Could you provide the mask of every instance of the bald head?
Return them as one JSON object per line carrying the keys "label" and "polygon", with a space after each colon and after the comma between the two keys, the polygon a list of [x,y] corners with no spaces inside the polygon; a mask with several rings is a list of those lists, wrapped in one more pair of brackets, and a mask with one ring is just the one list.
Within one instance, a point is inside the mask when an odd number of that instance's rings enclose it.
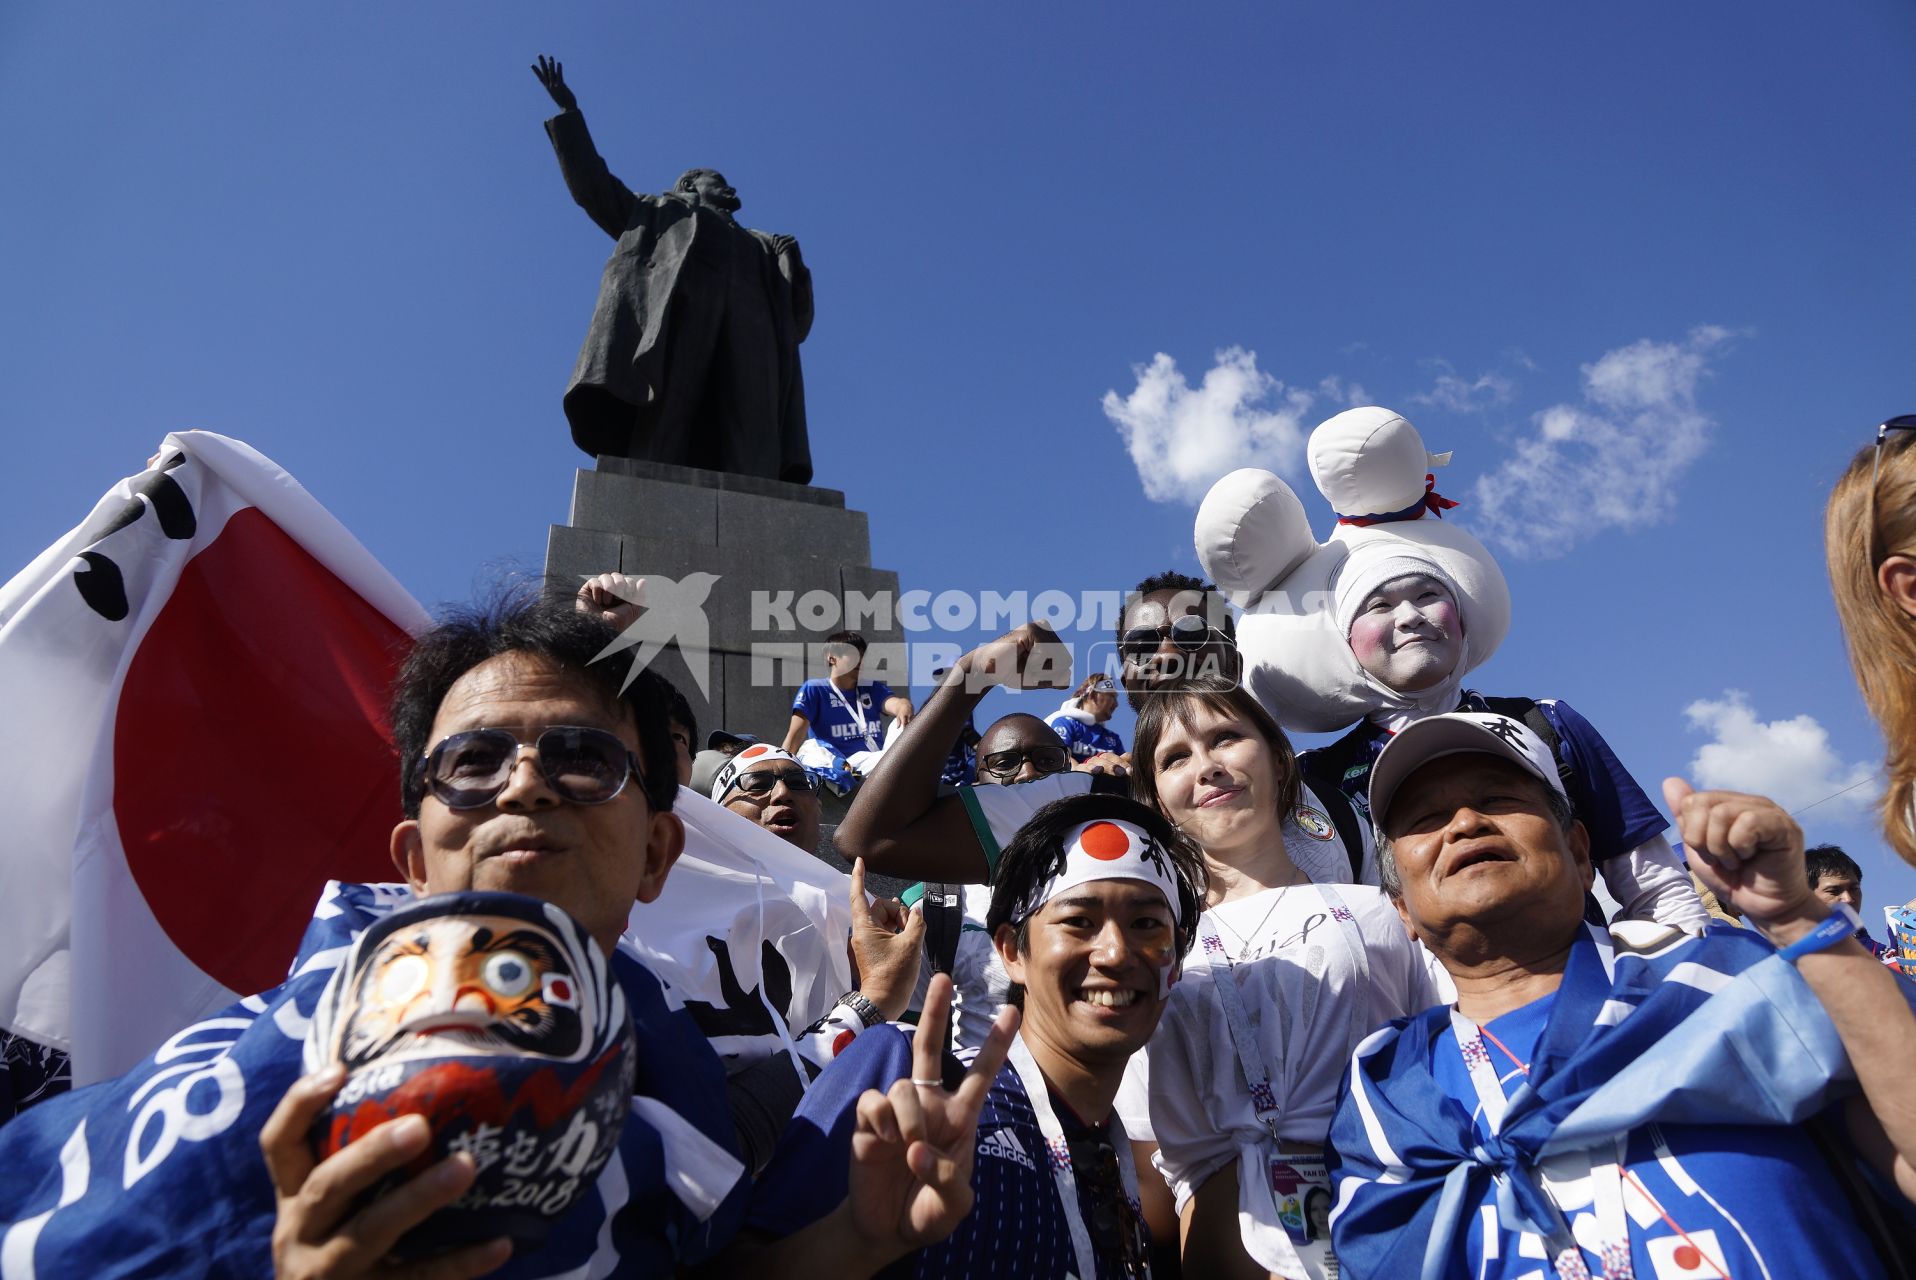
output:
{"label": "bald head", "polygon": [[1069,768],[1069,758],[1059,737],[1044,721],[1028,713],[1019,712],[1006,715],[990,724],[981,735],[976,750],[980,781],[1001,784],[1021,783]]}

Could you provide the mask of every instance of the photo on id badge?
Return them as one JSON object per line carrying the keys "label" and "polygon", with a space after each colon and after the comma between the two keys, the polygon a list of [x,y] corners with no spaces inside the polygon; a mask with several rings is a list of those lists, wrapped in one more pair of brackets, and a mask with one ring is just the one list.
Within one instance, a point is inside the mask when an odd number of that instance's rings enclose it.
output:
{"label": "photo on id badge", "polygon": [[1271,1183],[1280,1223],[1294,1244],[1300,1246],[1311,1244],[1327,1245],[1329,1240],[1329,1216],[1332,1200],[1326,1165],[1323,1161],[1287,1157],[1281,1160],[1272,1160],[1269,1166]]}

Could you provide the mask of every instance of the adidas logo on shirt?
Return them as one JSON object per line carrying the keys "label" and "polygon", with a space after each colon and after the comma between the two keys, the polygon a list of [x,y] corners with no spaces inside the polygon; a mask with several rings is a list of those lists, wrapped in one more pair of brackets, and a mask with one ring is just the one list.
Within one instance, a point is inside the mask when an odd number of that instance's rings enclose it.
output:
{"label": "adidas logo on shirt", "polygon": [[978,1154],[1010,1160],[1028,1169],[1035,1171],[1035,1163],[1025,1150],[1014,1132],[1009,1127],[1001,1127],[982,1139],[977,1146]]}

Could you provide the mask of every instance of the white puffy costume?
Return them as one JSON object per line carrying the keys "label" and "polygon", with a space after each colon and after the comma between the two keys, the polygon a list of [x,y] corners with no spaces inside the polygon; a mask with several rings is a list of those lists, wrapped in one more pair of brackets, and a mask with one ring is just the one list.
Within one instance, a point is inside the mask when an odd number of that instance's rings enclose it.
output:
{"label": "white puffy costume", "polygon": [[[1450,454],[1430,454],[1412,423],[1386,408],[1364,407],[1337,414],[1312,432],[1307,455],[1313,479],[1340,521],[1325,543],[1316,542],[1300,499],[1282,479],[1267,471],[1243,468],[1218,480],[1202,503],[1195,524],[1196,553],[1205,570],[1242,612],[1237,628],[1245,681],[1260,703],[1289,731],[1328,732],[1355,727],[1345,739],[1324,751],[1354,764],[1343,789],[1361,825],[1369,824],[1362,786],[1369,760],[1395,730],[1422,716],[1475,707],[1483,699],[1463,686],[1466,676],[1493,656],[1509,629],[1512,602],[1498,562],[1472,534],[1437,516],[1452,503],[1435,495],[1432,470],[1449,462]],[[1593,833],[1592,857],[1624,914],[1700,931],[1707,919],[1679,859],[1662,834],[1667,824],[1589,723],[1560,701],[1540,700],[1531,705],[1552,727],[1580,816]],[[1410,693],[1396,691],[1364,670],[1349,643],[1351,625],[1373,591],[1414,573],[1446,584],[1457,602],[1463,644],[1454,671],[1432,688]]]}

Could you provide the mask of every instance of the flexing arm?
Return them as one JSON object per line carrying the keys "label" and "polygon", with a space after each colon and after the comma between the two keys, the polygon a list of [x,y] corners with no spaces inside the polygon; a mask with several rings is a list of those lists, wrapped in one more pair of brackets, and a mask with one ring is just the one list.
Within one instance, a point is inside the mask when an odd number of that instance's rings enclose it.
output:
{"label": "flexing arm", "polygon": [[[1858,1142],[1907,1197],[1916,1200],[1916,1091],[1908,1087],[1907,1064],[1916,1060],[1916,1020],[1899,981],[1853,937],[1797,959],[1797,970],[1823,1005],[1837,1031],[1862,1088],[1866,1108],[1850,1107],[1849,1118]],[[1718,898],[1731,903],[1771,942],[1781,948],[1803,938],[1830,914],[1830,908],[1808,888],[1801,830],[1780,807],[1765,798],[1721,791],[1695,792],[1683,779],[1670,778],[1663,788],[1683,841],[1695,856],[1695,873]]]}
{"label": "flexing arm", "polygon": [[1031,687],[1069,687],[1069,656],[1050,629],[1039,624],[1027,624],[961,657],[915,719],[916,729],[897,738],[874,773],[863,784],[833,838],[841,857],[863,857],[874,873],[939,881],[982,883],[989,868],[959,795],[940,795],[939,780],[949,750],[985,693],[997,683],[1016,683]]}

